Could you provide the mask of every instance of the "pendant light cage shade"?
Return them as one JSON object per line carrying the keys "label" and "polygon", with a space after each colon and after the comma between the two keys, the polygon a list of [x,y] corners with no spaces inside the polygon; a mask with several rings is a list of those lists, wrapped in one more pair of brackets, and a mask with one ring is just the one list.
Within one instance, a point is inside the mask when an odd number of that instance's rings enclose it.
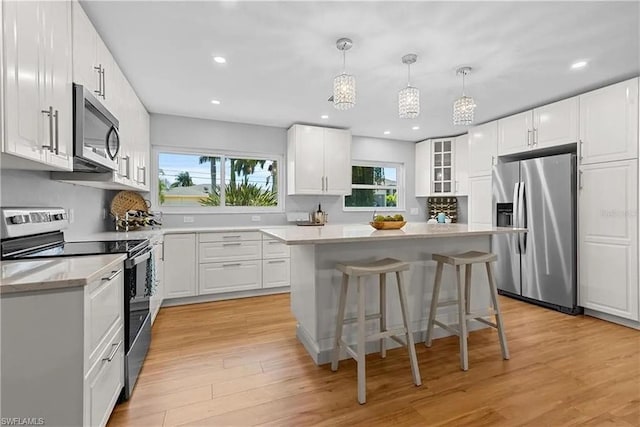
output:
{"label": "pendant light cage shade", "polygon": [[354,76],[346,72],[346,51],[352,47],[353,43],[351,39],[345,38],[341,38],[336,41],[336,48],[341,51],[343,56],[343,69],[342,73],[335,77],[333,83],[333,99],[334,107],[339,110],[347,110],[355,106],[356,100],[356,82]]}
{"label": "pendant light cage shade", "polygon": [[346,110],[355,106],[356,100],[356,84],[354,76],[346,73],[342,73],[334,78],[333,87],[333,93],[334,107],[339,110]]}
{"label": "pendant light cage shade", "polygon": [[410,81],[411,74],[410,73],[410,66],[417,61],[417,54],[408,54],[402,57],[402,62],[407,65],[407,86],[398,92],[398,109],[399,117],[405,119],[413,119],[419,116],[420,112],[420,92],[418,88],[411,86]]}
{"label": "pendant light cage shade", "polygon": [[474,115],[476,104],[473,98],[465,95],[465,76],[471,73],[471,67],[462,67],[457,70],[457,74],[462,76],[462,96],[455,101],[453,105],[453,125],[471,125],[474,121]]}
{"label": "pendant light cage shade", "polygon": [[401,118],[412,119],[418,117],[420,113],[420,90],[412,86],[408,86],[400,90],[398,94],[398,103],[399,117]]}

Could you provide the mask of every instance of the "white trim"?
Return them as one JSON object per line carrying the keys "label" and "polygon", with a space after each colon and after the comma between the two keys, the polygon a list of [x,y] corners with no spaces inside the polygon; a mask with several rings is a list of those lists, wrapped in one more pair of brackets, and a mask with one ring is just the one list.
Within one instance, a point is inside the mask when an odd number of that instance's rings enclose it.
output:
{"label": "white trim", "polygon": [[[269,155],[264,153],[241,152],[235,151],[209,151],[205,149],[175,147],[152,145],[151,150],[152,157],[151,162],[151,167],[153,175],[150,192],[152,205],[158,207],[155,209],[165,214],[186,214],[190,215],[207,214],[230,214],[239,213],[246,214],[279,213],[285,212],[285,196],[286,192],[284,168],[285,164],[284,157],[280,154]],[[160,204],[158,196],[158,189],[159,165],[158,158],[160,153],[180,154],[227,158],[239,157],[239,158],[276,161],[278,165],[277,177],[279,185],[278,192],[278,203],[277,207],[255,206],[220,206],[216,207],[176,206],[164,206]],[[221,160],[220,183],[225,181],[225,168]]]}

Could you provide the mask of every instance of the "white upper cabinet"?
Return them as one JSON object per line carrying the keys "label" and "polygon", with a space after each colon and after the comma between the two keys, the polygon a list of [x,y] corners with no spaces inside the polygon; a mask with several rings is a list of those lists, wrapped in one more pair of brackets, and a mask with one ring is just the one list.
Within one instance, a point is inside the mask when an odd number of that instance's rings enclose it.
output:
{"label": "white upper cabinet", "polygon": [[97,43],[98,35],[88,17],[78,2],[72,2],[73,52],[73,81],[84,86],[97,97],[101,99],[101,93],[100,89],[102,76],[98,67],[97,56]]}
{"label": "white upper cabinet", "polygon": [[415,144],[415,189],[416,197],[426,197],[431,196],[431,177],[432,173],[431,164],[431,140],[426,140]]}
{"label": "white upper cabinet", "polygon": [[3,161],[3,167],[14,167],[49,170],[72,170],[72,153],[71,62],[71,37],[70,4],[66,2],[3,2],[4,63],[5,67],[4,98],[4,139],[3,152],[34,162],[25,162],[15,158]]}
{"label": "white upper cabinet", "polygon": [[580,108],[580,128],[579,133],[581,156],[581,164],[587,164],[637,158],[638,154],[638,77],[626,81],[595,90],[579,96]]}
{"label": "white upper cabinet", "polygon": [[636,159],[613,162],[596,163],[581,166],[579,200],[579,298],[581,306],[635,321],[640,320],[638,293],[638,220],[636,215],[638,208],[638,164]]}
{"label": "white upper cabinet", "polygon": [[573,97],[504,118],[498,120],[498,156],[507,155],[525,152],[529,150],[539,149],[578,142],[578,97]]}
{"label": "white upper cabinet", "polygon": [[497,121],[493,121],[488,123],[471,128],[468,135],[469,147],[469,177],[490,176],[497,156]]}
{"label": "white upper cabinet", "polygon": [[468,133],[455,138],[454,147],[454,170],[455,174],[454,193],[457,195],[468,195],[468,179],[469,175],[468,171],[469,165],[469,154]]}
{"label": "white upper cabinet", "polygon": [[517,114],[498,120],[498,155],[507,155],[525,151],[530,148],[532,139],[531,135],[533,126],[533,116],[532,111],[528,111]]}
{"label": "white upper cabinet", "polygon": [[345,195],[351,193],[351,131],[302,125],[293,125],[288,132],[287,168],[288,190],[288,195]]}

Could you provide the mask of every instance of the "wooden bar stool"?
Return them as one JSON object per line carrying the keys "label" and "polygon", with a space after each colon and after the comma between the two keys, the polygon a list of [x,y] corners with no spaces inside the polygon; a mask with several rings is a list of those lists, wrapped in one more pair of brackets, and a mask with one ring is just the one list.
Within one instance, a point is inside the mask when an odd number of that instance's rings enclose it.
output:
{"label": "wooden bar stool", "polygon": [[[476,320],[497,329],[502,352],[503,359],[510,359],[497,294],[492,263],[497,260],[497,254],[474,251],[470,251],[462,254],[452,255],[433,254],[432,259],[437,261],[437,266],[427,327],[425,346],[430,347],[432,343],[432,336],[434,323],[459,337],[461,370],[468,371],[468,354],[467,341],[469,320]],[[471,313],[470,308],[471,272],[472,264],[485,263],[493,308],[493,312],[485,313]],[[440,303],[439,298],[444,264],[455,266],[456,272],[458,299]],[[452,305],[458,305],[458,325],[457,329],[436,320],[437,308]],[[463,286],[461,278],[461,265],[465,265],[465,281]],[[495,323],[483,318],[495,315]]]}
{"label": "wooden bar stool", "polygon": [[[332,371],[337,371],[339,362],[340,348],[344,348],[347,353],[357,361],[358,392],[358,402],[363,405],[366,401],[366,382],[365,365],[366,341],[380,340],[380,349],[381,357],[386,357],[385,339],[390,338],[408,348],[409,355],[414,383],[418,386],[422,384],[419,371],[412,332],[410,328],[410,322],[404,278],[402,273],[410,268],[410,264],[394,259],[387,258],[375,262],[367,263],[337,264],[336,269],[342,272],[342,281],[336,325],[336,330],[331,365]],[[386,274],[395,272],[404,327],[387,330],[386,319]],[[365,287],[364,276],[379,275],[379,288],[380,302],[379,313],[369,315],[365,315]],[[344,319],[345,309],[350,275],[357,278],[357,290],[358,294],[357,317],[350,319]],[[355,350],[348,345],[342,338],[343,327],[345,323],[357,323],[357,344]],[[373,319],[380,319],[380,332],[365,336],[365,321]],[[401,340],[397,335],[405,335],[406,343]]]}

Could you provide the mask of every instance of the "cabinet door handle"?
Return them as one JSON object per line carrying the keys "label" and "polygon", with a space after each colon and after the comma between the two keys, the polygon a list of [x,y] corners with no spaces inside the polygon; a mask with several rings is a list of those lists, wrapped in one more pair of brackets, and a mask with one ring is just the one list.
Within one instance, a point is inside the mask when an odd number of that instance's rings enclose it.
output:
{"label": "cabinet door handle", "polygon": [[224,238],[222,239],[233,238],[239,238],[242,236],[240,235],[226,235],[222,236]]}
{"label": "cabinet door handle", "polygon": [[285,263],[287,261],[283,259],[284,260],[270,260],[269,259],[268,264],[270,264]]}
{"label": "cabinet door handle", "polygon": [[322,176],[321,179],[321,185],[323,193],[325,191],[324,180],[324,176]]}
{"label": "cabinet door handle", "polygon": [[112,344],[112,350],[109,356],[106,357],[102,359],[103,363],[105,361],[111,362],[115,356],[122,343],[122,341],[120,341],[116,344]]}
{"label": "cabinet door handle", "polygon": [[240,263],[227,263],[222,265],[224,267],[222,268],[231,267],[235,267],[243,265]]}
{"label": "cabinet door handle", "polygon": [[328,176],[325,176],[325,188],[327,192],[329,190],[328,181]]}
{"label": "cabinet door handle", "polygon": [[579,180],[579,188],[580,190],[583,189],[583,170],[579,171],[578,182]]}
{"label": "cabinet door handle", "polygon": [[527,131],[527,146],[530,147],[531,145],[531,138],[532,130],[530,129],[528,130]]}
{"label": "cabinet door handle", "polygon": [[242,242],[226,242],[222,243],[223,248],[224,247],[229,246],[238,246],[242,245]]}
{"label": "cabinet door handle", "polygon": [[455,182],[455,192],[458,193],[459,191],[459,182],[457,179]]}
{"label": "cabinet door handle", "polygon": [[54,152],[54,144],[53,135],[54,131],[53,114],[53,108],[51,105],[48,110],[42,110],[41,112],[48,115],[49,121],[49,145],[43,145],[42,148],[47,148],[50,152]]}
{"label": "cabinet door handle", "polygon": [[269,243],[267,244],[282,244],[282,242],[273,240],[271,240],[267,242]]}
{"label": "cabinet door handle", "polygon": [[55,128],[55,154],[59,156],[59,110],[55,110],[54,114]]}
{"label": "cabinet door handle", "polygon": [[533,128],[533,146],[537,146],[538,142],[538,130],[537,128]]}
{"label": "cabinet door handle", "polygon": [[101,74],[102,88],[102,96],[103,100],[106,99],[106,93],[105,74],[105,70],[106,69],[102,68],[100,74]]}
{"label": "cabinet door handle", "polygon": [[107,277],[104,277],[100,280],[105,281],[110,281],[116,277],[121,271],[122,270],[118,270],[116,271],[112,271],[112,273],[111,275]]}
{"label": "cabinet door handle", "polygon": [[580,149],[580,154],[579,159],[582,161],[584,157],[583,154],[584,144],[583,140],[580,139],[579,141]]}
{"label": "cabinet door handle", "polygon": [[93,67],[96,72],[97,70],[98,80],[98,90],[94,90],[94,92],[97,96],[101,96],[102,94],[102,66],[100,63],[97,67],[95,66]]}

